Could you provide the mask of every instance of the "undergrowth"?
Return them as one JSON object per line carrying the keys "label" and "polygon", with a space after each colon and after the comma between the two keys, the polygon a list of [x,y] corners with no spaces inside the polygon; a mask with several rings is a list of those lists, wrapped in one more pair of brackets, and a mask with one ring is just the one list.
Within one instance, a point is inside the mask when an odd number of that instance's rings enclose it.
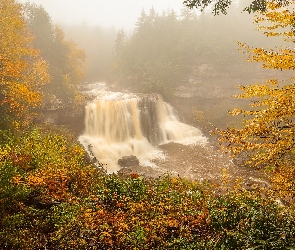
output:
{"label": "undergrowth", "polygon": [[280,207],[267,193],[258,189],[246,190],[237,185],[232,189],[193,182],[166,174],[158,178],[144,178],[135,173],[122,179],[117,175],[106,175],[88,161],[84,150],[69,137],[61,134],[45,132],[39,129],[34,129],[16,137],[6,131],[1,131],[0,158],[0,249],[187,249],[295,249],[295,229],[294,210],[290,207]]}

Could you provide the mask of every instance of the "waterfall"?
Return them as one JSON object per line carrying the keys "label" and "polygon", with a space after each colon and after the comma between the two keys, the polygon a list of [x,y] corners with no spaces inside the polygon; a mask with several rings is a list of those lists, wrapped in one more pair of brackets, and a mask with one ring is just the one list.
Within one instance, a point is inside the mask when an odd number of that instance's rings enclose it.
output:
{"label": "waterfall", "polygon": [[134,95],[118,93],[111,93],[99,98],[88,104],[85,109],[85,132],[79,139],[86,149],[91,148],[91,153],[102,163],[107,164],[109,171],[114,171],[118,169],[117,162],[122,156],[135,155],[140,159],[144,158],[155,149],[155,146],[173,141],[184,144],[203,143],[207,140],[198,129],[180,122],[177,117],[175,110],[167,103],[163,101],[161,95]]}

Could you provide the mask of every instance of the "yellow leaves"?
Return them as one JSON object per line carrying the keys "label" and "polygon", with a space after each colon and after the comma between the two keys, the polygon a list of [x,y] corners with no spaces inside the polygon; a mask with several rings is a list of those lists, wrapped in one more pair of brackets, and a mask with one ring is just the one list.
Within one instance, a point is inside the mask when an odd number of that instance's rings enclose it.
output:
{"label": "yellow leaves", "polygon": [[171,228],[177,228],[179,225],[179,223],[176,219],[170,218],[166,221],[166,226],[170,227]]}
{"label": "yellow leaves", "polygon": [[[32,37],[29,33],[25,25],[24,18],[22,15],[20,5],[11,0],[4,0],[0,2],[0,35],[0,61],[1,65],[0,72],[0,90],[4,96],[4,100],[1,104],[6,104],[10,113],[15,115],[20,120],[30,121],[33,117],[31,109],[39,105],[40,105],[42,97],[40,93],[40,87],[49,81],[49,76],[47,72],[47,67],[46,63],[38,58],[39,52],[32,47]],[[16,121],[17,124],[25,124],[28,122],[20,123]]]}
{"label": "yellow leaves", "polygon": [[171,184],[174,185],[178,184],[179,182],[180,181],[176,178],[173,178],[172,176],[171,180]]}
{"label": "yellow leaves", "polygon": [[261,23],[263,24],[258,27],[261,31],[265,30],[264,33],[268,36],[284,36],[288,38],[293,37],[294,33],[293,32],[293,24],[295,20],[294,7],[294,2],[290,3],[286,7],[282,7],[277,3],[271,1],[267,3],[269,7],[267,12],[261,12],[257,17],[256,15],[255,22],[257,23]]}
{"label": "yellow leaves", "polygon": [[35,187],[45,185],[45,180],[42,175],[41,177],[34,175],[29,175],[27,178],[27,184],[30,186]]}
{"label": "yellow leaves", "polygon": [[266,83],[270,85],[274,86],[279,84],[279,81],[276,79],[268,79],[270,80],[266,80]]}
{"label": "yellow leaves", "polygon": [[[50,133],[41,134],[39,130],[33,130],[24,135],[14,146],[13,149],[9,148],[1,150],[0,157],[23,174],[23,179],[25,186],[34,190],[38,190],[45,196],[58,200],[66,200],[72,203],[76,202],[75,196],[79,194],[87,196],[93,181],[93,176],[97,173],[95,168],[84,164],[84,158],[83,149],[76,144],[71,144],[62,136],[55,134],[48,134]],[[14,184],[19,183],[19,179],[15,179]]]}
{"label": "yellow leaves", "polygon": [[[242,128],[229,128],[223,131],[219,131],[220,137],[219,141],[223,144],[226,149],[230,150],[233,156],[239,155],[240,153],[247,154],[247,159],[246,164],[263,167],[266,166],[272,166],[276,171],[272,173],[271,178],[274,187],[278,186],[277,190],[280,190],[279,194],[289,186],[288,192],[295,192],[294,179],[294,160],[295,144],[294,140],[295,128],[294,120],[295,114],[295,86],[293,78],[291,83],[283,87],[280,87],[277,80],[268,80],[267,84],[257,85],[243,86],[243,93],[238,97],[243,98],[256,97],[255,103],[251,105],[252,110],[247,110],[235,109],[230,113],[233,115],[243,114],[247,119],[245,120]],[[285,171],[281,171],[282,167]],[[284,179],[282,174],[285,174]]]}
{"label": "yellow leaves", "polygon": [[267,7],[266,5],[267,9],[272,10],[274,10],[280,8],[280,5],[276,2],[269,1],[266,3]]}
{"label": "yellow leaves", "polygon": [[274,169],[270,178],[273,188],[271,189],[276,191],[276,196],[278,196],[281,198],[285,198],[289,202],[294,204],[295,200],[294,198],[295,196],[295,169],[294,165],[290,166],[284,165],[285,166],[280,166]]}
{"label": "yellow leaves", "polygon": [[249,54],[248,57],[248,61],[263,62],[263,68],[281,69],[281,70],[285,69],[289,70],[291,69],[295,69],[295,61],[294,57],[295,53],[295,50],[288,48],[281,48],[277,50],[279,51],[275,51],[271,49],[270,50],[266,50],[262,48],[252,48],[241,43],[238,43],[240,47],[244,48],[246,52],[245,53]]}
{"label": "yellow leaves", "polygon": [[80,157],[84,155],[85,153],[84,149],[80,146],[79,145],[75,145],[71,148],[71,152],[75,155]]}
{"label": "yellow leaves", "polygon": [[14,176],[11,181],[12,184],[14,185],[18,185],[24,183],[23,177],[20,175],[16,175],[18,176]]}
{"label": "yellow leaves", "polygon": [[257,54],[261,54],[264,50],[263,48],[254,48],[253,51],[253,53]]}
{"label": "yellow leaves", "polygon": [[65,36],[63,31],[58,27],[52,27],[54,35],[54,41],[53,45],[56,50],[52,55],[47,55],[47,58],[50,63],[50,70],[52,73],[51,85],[46,88],[46,92],[51,94],[57,96],[58,99],[62,100],[63,104],[68,103],[75,106],[75,108],[81,108],[84,98],[78,90],[77,86],[83,81],[84,73],[84,69],[85,55],[83,50],[77,48],[76,44],[72,41],[65,40]]}
{"label": "yellow leaves", "polygon": [[5,147],[0,147],[0,162],[4,160],[9,154],[10,153],[10,149],[9,149]]}
{"label": "yellow leaves", "polygon": [[69,195],[67,194],[68,188],[68,182],[70,178],[67,173],[63,170],[55,169],[50,168],[48,165],[48,169],[43,169],[39,172],[30,174],[27,178],[27,184],[33,188],[41,187],[45,188],[45,192],[49,195],[55,199],[61,200],[67,197]]}
{"label": "yellow leaves", "polygon": [[17,113],[18,117],[22,115],[21,112],[25,112],[27,110],[27,106],[35,107],[39,105],[41,102],[41,98],[40,94],[32,90],[26,83],[20,83],[14,82],[7,84],[8,89],[3,91],[4,95],[5,93],[5,99],[3,100],[3,104],[7,104],[6,103],[10,105],[11,111]]}
{"label": "yellow leaves", "polygon": [[242,113],[242,110],[240,109],[233,109],[230,113],[231,115],[236,116]]}
{"label": "yellow leaves", "polygon": [[[262,31],[265,35],[270,36],[281,36],[288,41],[293,41],[292,37],[294,37],[294,27],[295,17],[294,6],[294,2],[291,3],[284,7],[282,7],[276,2],[270,1],[266,3],[269,6],[267,7],[268,11],[262,12],[256,16],[255,21],[258,25],[258,30]],[[263,68],[279,69],[284,70],[284,69],[291,70],[295,70],[295,50],[291,48],[287,47],[282,47],[276,50],[272,49],[256,48],[252,48],[242,43],[239,43],[239,46],[244,49],[244,51],[248,56],[248,61],[263,62]]]}
{"label": "yellow leaves", "polygon": [[[245,86],[241,86],[240,89],[243,90],[243,93],[235,97],[240,98],[259,97],[262,97],[270,94],[273,92],[274,88],[268,85],[262,84],[252,84],[254,85]],[[276,81],[277,80],[273,80],[272,83],[275,83]],[[241,109],[240,112],[241,114]],[[235,108],[234,110],[236,110]]]}
{"label": "yellow leaves", "polygon": [[48,63],[45,61],[41,59],[37,59],[39,60],[35,60],[26,70],[26,74],[23,75],[23,77],[24,81],[30,83],[30,86],[35,89],[40,91],[41,87],[50,82],[50,77],[48,71]]}
{"label": "yellow leaves", "polygon": [[[103,239],[106,237],[107,237],[111,238],[112,236],[109,232],[105,231],[101,233],[100,238]],[[109,243],[111,243],[110,241]]]}

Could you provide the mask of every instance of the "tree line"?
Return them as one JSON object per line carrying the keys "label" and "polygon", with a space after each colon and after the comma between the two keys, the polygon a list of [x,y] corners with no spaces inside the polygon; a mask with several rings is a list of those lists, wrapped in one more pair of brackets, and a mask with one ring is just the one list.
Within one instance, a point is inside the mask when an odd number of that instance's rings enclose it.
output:
{"label": "tree line", "polygon": [[[200,183],[166,175],[154,179],[141,177],[136,173],[121,175],[107,175],[87,158],[86,152],[75,140],[71,134],[59,128],[32,124],[37,108],[44,104],[43,100],[54,98],[70,105],[77,102],[76,87],[82,76],[79,66],[83,59],[82,53],[73,42],[65,39],[63,31],[52,24],[43,7],[32,5],[23,6],[12,0],[1,0],[0,5],[0,95],[2,117],[0,135],[0,248],[7,249],[206,249],[292,249],[295,244],[294,195],[294,77],[282,82],[277,79],[270,79],[262,83],[242,86],[240,98],[253,98],[250,110],[234,109],[231,114],[244,116],[243,124],[223,130],[216,128],[214,132],[218,134],[220,143],[235,156],[246,153],[245,163],[266,172],[269,177],[270,187],[244,186],[239,179],[232,184],[225,172],[219,183]],[[116,40],[114,67],[119,70],[113,81],[125,80],[124,84],[131,85],[138,81],[148,89],[164,90],[164,84],[177,84],[169,74],[158,70],[168,68],[176,79],[179,74],[185,76],[190,69],[182,60],[192,64],[194,59],[189,50],[207,53],[193,46],[184,24],[186,15],[179,19],[173,11],[159,15],[152,9],[149,14],[143,12],[133,35],[128,40],[121,30]],[[258,13],[255,20],[265,35],[282,37],[288,42],[294,43],[294,11],[292,4],[282,6],[281,1],[268,1],[265,9]],[[248,60],[261,63],[264,68],[294,71],[294,51],[290,45],[272,50],[240,43],[240,47],[248,56]],[[189,15],[188,25],[196,25],[192,20],[199,18]],[[278,197],[285,205],[277,205]],[[48,30],[45,37],[41,35],[43,30]],[[62,95],[54,91],[64,91]],[[152,49],[144,45],[145,41]],[[154,32],[159,39],[154,39]]]}
{"label": "tree line", "polygon": [[[122,88],[129,88],[135,91],[158,92],[165,96],[173,94],[177,87],[188,82],[193,78],[202,78],[204,74],[198,74],[202,67],[210,68],[211,70],[207,78],[198,83],[208,89],[213,88],[215,84],[224,84],[213,79],[219,76],[228,75],[228,78],[234,78],[243,79],[253,77],[261,73],[264,74],[256,65],[248,64],[241,58],[243,54],[238,51],[239,47],[236,40],[260,43],[267,45],[275,44],[272,40],[268,41],[262,36],[257,35],[253,30],[255,26],[252,25],[251,20],[253,16],[242,17],[239,11],[238,6],[234,6],[234,10],[225,17],[213,17],[208,13],[200,13],[184,7],[179,15],[173,10],[164,11],[160,14],[152,8],[148,11],[143,10],[136,23],[135,31],[129,35],[122,29],[118,32],[114,47],[114,56],[110,70],[109,82],[116,83]],[[235,83],[229,80],[227,84],[234,90]]]}

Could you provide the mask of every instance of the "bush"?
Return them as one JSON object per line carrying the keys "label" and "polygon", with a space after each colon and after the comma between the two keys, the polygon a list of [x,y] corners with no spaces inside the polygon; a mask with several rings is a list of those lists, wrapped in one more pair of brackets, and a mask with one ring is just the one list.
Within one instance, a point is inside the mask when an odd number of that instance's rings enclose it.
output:
{"label": "bush", "polygon": [[172,177],[167,174],[155,179],[142,177],[135,173],[124,179],[116,175],[105,175],[86,161],[84,150],[72,140],[61,134],[43,132],[39,129],[33,129],[18,137],[7,134],[1,139],[0,184],[0,249],[287,249],[295,244],[295,231],[294,209],[280,207],[271,199],[255,191],[236,189],[217,196],[214,188],[207,185]]}

